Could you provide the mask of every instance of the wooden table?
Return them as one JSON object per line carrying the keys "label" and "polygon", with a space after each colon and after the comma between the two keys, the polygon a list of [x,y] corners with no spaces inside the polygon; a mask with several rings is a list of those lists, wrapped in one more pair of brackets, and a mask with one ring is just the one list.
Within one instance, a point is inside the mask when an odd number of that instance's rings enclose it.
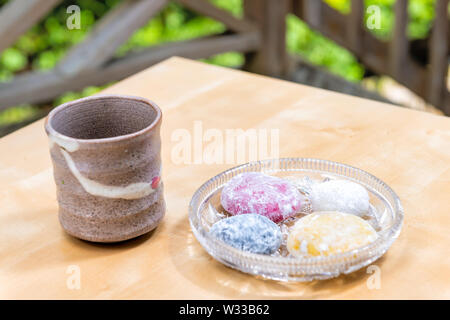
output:
{"label": "wooden table", "polygon": [[[84,298],[151,298],[162,299],[303,298],[343,299],[362,298],[450,298],[450,119],[238,71],[225,69],[179,58],[172,58],[110,87],[103,92],[144,96],[157,102],[163,110],[163,125],[162,129],[165,193],[167,212],[163,223],[152,233],[134,240],[114,245],[93,244],[75,239],[65,234],[58,223],[56,198],[47,140],[41,120],[0,140],[0,298]],[[188,204],[193,193],[206,180],[234,164],[176,164],[171,152],[178,142],[172,135],[177,129],[185,129],[194,136],[194,123],[201,123],[204,131],[215,128],[223,132],[227,129],[279,129],[280,157],[314,157],[342,162],[367,170],[391,185],[401,198],[405,209],[405,221],[401,235],[384,257],[374,263],[380,269],[380,289],[366,284],[375,278],[366,268],[355,273],[330,280],[307,283],[283,283],[257,279],[226,267],[212,259],[202,248],[191,233],[188,221]],[[80,290],[74,277],[80,271]]]}

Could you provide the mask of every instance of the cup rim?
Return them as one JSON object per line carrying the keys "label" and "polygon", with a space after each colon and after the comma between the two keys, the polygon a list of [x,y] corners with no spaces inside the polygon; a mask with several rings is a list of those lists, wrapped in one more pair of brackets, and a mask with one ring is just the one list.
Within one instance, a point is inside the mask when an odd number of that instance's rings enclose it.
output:
{"label": "cup rim", "polygon": [[[150,131],[160,123],[162,118],[162,112],[158,105],[153,101],[143,97],[119,94],[97,94],[92,96],[86,97],[61,104],[50,111],[45,120],[45,128],[48,135],[52,135],[63,140],[81,142],[84,144],[93,144],[100,143],[117,142],[131,139],[144,134]],[[57,131],[52,127],[51,122],[55,115],[62,110],[68,108],[81,102],[101,100],[101,99],[123,99],[142,102],[148,105],[156,111],[156,117],[148,126],[138,131],[127,134],[104,138],[86,139],[76,138],[65,135]]]}

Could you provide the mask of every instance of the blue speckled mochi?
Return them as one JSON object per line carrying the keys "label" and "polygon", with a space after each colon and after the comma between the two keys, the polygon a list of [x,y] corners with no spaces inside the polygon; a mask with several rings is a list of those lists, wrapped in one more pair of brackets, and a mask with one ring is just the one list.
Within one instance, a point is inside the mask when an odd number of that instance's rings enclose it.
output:
{"label": "blue speckled mochi", "polygon": [[282,240],[282,235],[279,227],[269,219],[259,214],[242,214],[223,219],[215,223],[210,230],[210,234],[223,241],[233,247],[245,251],[260,254],[270,254],[274,252],[280,247]]}

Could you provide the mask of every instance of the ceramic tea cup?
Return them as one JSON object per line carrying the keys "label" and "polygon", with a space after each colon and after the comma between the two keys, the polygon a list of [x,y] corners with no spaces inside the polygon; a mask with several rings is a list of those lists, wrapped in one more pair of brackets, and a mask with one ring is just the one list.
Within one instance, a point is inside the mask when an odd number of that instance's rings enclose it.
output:
{"label": "ceramic tea cup", "polygon": [[50,112],[45,123],[45,129],[49,138],[50,150],[53,165],[59,208],[59,220],[64,230],[71,235],[81,239],[97,242],[114,242],[130,239],[148,232],[155,228],[164,216],[165,208],[161,178],[161,162],[160,151],[161,147],[160,130],[162,114],[158,106],[145,98],[117,95],[98,95],[62,104]]}

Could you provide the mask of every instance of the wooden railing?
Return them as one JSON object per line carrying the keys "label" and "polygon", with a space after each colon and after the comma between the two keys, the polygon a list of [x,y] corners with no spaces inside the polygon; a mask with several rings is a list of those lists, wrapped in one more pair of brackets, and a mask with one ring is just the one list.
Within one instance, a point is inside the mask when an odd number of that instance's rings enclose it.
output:
{"label": "wooden railing", "polygon": [[435,17],[431,33],[425,43],[427,44],[428,58],[421,61],[413,55],[414,44],[409,41],[406,33],[408,21],[408,0],[396,0],[395,7],[395,24],[392,37],[389,42],[378,40],[364,25],[364,5],[363,0],[352,0],[351,13],[347,15],[340,13],[321,1],[313,0],[294,0],[292,8],[293,12],[310,26],[354,53],[366,67],[378,74],[384,74],[390,76],[408,88],[427,101],[450,115],[450,97],[447,85],[449,43],[448,9],[449,0],[436,0]]}
{"label": "wooden railing", "polygon": [[[117,48],[129,38],[135,30],[147,23],[149,19],[163,8],[169,2],[166,0],[124,0],[99,20],[84,41],[75,46],[53,70],[45,72],[33,71],[18,75],[9,83],[0,84],[0,110],[21,103],[42,103],[47,102],[67,91],[75,91],[91,85],[99,85],[124,78],[162,60],[175,55],[196,59],[230,51],[246,52],[258,50],[260,46],[260,33],[257,26],[245,19],[237,19],[226,11],[218,8],[206,0],[178,0],[178,2],[195,11],[213,18],[221,22],[227,27],[228,31],[220,35],[173,43],[149,48],[139,52],[131,53],[119,59],[113,58]],[[24,32],[56,5],[60,1],[54,0],[11,0],[0,12],[0,50],[9,46]],[[16,25],[21,27],[14,29]]]}
{"label": "wooden railing", "polygon": [[[341,14],[319,0],[244,0],[244,18],[239,19],[216,7],[206,0],[176,0],[181,4],[192,10],[222,22],[227,28],[226,32],[219,35],[157,46],[119,58],[114,57],[117,48],[128,39],[133,32],[144,24],[167,4],[168,0],[124,0],[98,22],[84,41],[75,46],[53,70],[45,72],[32,71],[18,75],[9,83],[0,84],[0,110],[22,103],[45,103],[66,92],[79,90],[87,86],[103,84],[124,78],[168,57],[175,55],[191,58],[202,58],[229,51],[238,51],[246,54],[245,70],[280,77],[286,76],[293,65],[286,52],[285,39],[286,28],[285,19],[287,13],[293,12],[312,27],[353,52],[367,68],[379,74],[389,75],[450,116],[450,101],[447,83],[449,37],[447,8],[449,0],[436,0],[436,17],[428,43],[429,59],[418,63],[411,53],[411,44],[406,36],[407,16],[407,0],[397,0],[395,7],[396,21],[392,41],[384,42],[374,37],[363,25],[364,9],[363,0],[352,0],[352,12],[348,15]],[[11,45],[30,27],[57,5],[60,0],[12,0],[0,10],[0,51]]]}

